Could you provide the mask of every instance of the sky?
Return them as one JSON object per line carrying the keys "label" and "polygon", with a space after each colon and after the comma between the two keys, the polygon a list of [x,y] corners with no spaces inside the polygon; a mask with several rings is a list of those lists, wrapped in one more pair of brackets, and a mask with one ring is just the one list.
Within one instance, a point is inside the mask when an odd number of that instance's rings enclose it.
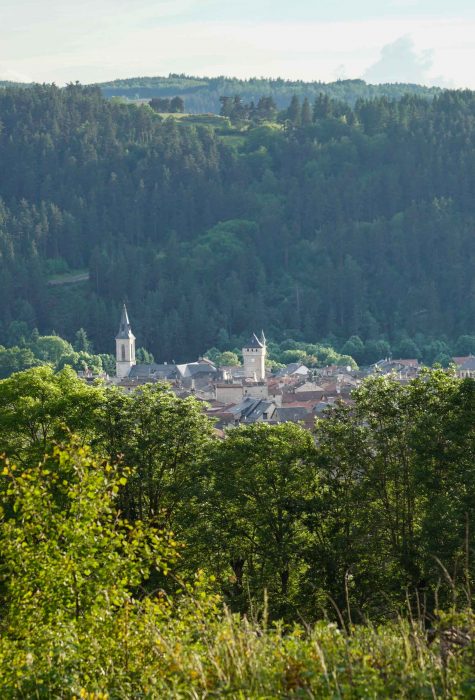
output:
{"label": "sky", "polygon": [[78,80],[83,83],[108,81],[117,78],[183,73],[202,76],[277,77],[292,79],[331,81],[346,78],[362,78],[370,82],[410,82],[451,87],[475,87],[475,3],[471,0],[287,0],[0,0],[0,80],[54,82],[59,85]]}

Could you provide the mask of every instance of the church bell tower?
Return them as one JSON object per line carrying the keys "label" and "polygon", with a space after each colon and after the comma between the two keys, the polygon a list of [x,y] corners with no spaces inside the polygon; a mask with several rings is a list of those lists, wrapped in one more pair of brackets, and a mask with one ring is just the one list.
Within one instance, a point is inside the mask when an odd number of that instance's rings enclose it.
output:
{"label": "church bell tower", "polygon": [[122,379],[128,376],[132,367],[136,364],[135,351],[135,337],[132,332],[126,307],[124,303],[121,317],[119,331],[116,337],[116,375],[118,379]]}
{"label": "church bell tower", "polygon": [[265,380],[265,361],[267,352],[266,341],[263,331],[259,340],[254,333],[242,351],[244,364],[245,377],[249,379],[254,379],[254,381],[261,382]]}

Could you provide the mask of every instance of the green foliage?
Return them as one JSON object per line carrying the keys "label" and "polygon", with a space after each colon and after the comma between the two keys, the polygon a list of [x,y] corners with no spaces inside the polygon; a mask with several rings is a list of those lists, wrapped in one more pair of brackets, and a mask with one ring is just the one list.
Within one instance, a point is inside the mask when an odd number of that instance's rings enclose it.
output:
{"label": "green foliage", "polygon": [[293,95],[288,109],[285,114],[285,118],[294,126],[301,126],[301,113],[302,111],[300,101],[297,95]]}
{"label": "green foliage", "polygon": [[[391,355],[391,348],[388,342],[384,340],[369,340],[364,347],[364,352],[363,357],[359,360],[363,359],[364,364],[373,364],[382,359],[389,358]],[[404,357],[398,355],[399,358]]]}
{"label": "green foliage", "polygon": [[7,340],[8,344],[14,346],[18,345],[21,346],[25,345],[26,339],[29,335],[29,331],[28,324],[24,321],[12,321],[8,327],[7,336]]}
{"label": "green foliage", "polygon": [[16,347],[4,348],[0,345],[0,378],[5,378],[16,372],[37,366],[46,365],[53,366],[58,371],[68,366],[78,371],[90,370],[94,374],[99,376],[104,370],[111,375],[115,375],[115,357],[106,354],[98,355],[92,354],[92,346],[83,328],[76,332],[74,348],[70,343],[56,335],[46,336],[40,336],[36,329],[32,333],[20,336],[22,347]]}
{"label": "green foliage", "polygon": [[[326,587],[336,585],[332,594],[342,608],[347,606],[341,594],[351,574],[349,592],[352,607],[360,614],[378,615],[401,605],[404,590],[411,599],[425,594],[427,608],[433,608],[437,589],[441,584],[442,571],[436,560],[442,561],[448,571],[457,570],[461,565],[464,550],[473,546],[473,531],[471,527],[475,514],[468,494],[475,494],[473,478],[469,465],[475,458],[475,381],[461,381],[441,370],[426,372],[406,386],[387,378],[371,378],[352,394],[355,406],[335,408],[328,420],[320,420],[317,425],[319,464],[329,491],[326,520],[331,536],[312,564],[321,572],[326,567]],[[458,583],[461,593],[474,576],[472,566]],[[439,602],[454,591],[441,586],[438,595]]]}
{"label": "green foliage", "polygon": [[105,372],[110,376],[114,376],[116,371],[116,360],[114,356],[109,354],[99,354],[98,357],[100,358],[103,370]]}
{"label": "green foliage", "polygon": [[290,349],[288,350],[284,350],[280,355],[280,359],[284,364],[295,363],[300,363],[305,364],[308,356],[304,350],[296,349]]}
{"label": "green foliage", "polygon": [[[280,369],[290,363],[302,363],[310,368],[317,367],[322,367],[332,364],[357,368],[357,364],[352,357],[340,354],[327,345],[299,342],[289,339],[279,343],[272,341],[268,341],[267,346],[268,354],[266,360],[266,366],[270,369]],[[217,366],[239,364],[236,360],[240,355],[240,350],[225,349],[222,353],[218,348],[214,347],[205,352],[205,356],[214,362]],[[221,348],[230,348],[230,340],[227,334],[222,339]],[[242,336],[237,343],[241,348],[248,338]],[[386,345],[382,341],[376,346],[386,349]],[[226,355],[226,362],[220,359]]]}
{"label": "green foliage", "polygon": [[341,353],[352,356],[357,362],[361,362],[363,358],[364,354],[364,345],[362,341],[358,336],[354,335],[349,338],[341,348]]}
{"label": "green foliage", "polygon": [[[118,515],[116,503],[126,478],[106,464],[94,460],[89,451],[73,446],[67,449],[57,449],[40,464],[20,470],[5,462],[0,478],[5,483],[0,513],[0,570],[2,613],[0,624],[0,690],[3,697],[93,698],[124,697],[175,698],[209,695],[252,698],[345,697],[363,698],[426,697],[464,697],[473,687],[473,648],[470,643],[453,653],[449,640],[457,634],[468,639],[474,632],[473,614],[441,614],[433,632],[437,641],[430,646],[422,624],[400,620],[377,627],[370,624],[341,629],[325,620],[313,626],[268,626],[265,617],[260,623],[223,611],[216,596],[212,595],[201,573],[171,596],[165,591],[177,559],[177,546],[171,537],[141,523],[129,524]],[[162,587],[152,594],[136,594],[153,571],[160,574]]]}
{"label": "green foliage", "polygon": [[285,367],[285,364],[276,361],[272,359],[266,358],[265,363],[266,368],[272,371],[276,372]]}
{"label": "green foliage", "polygon": [[414,341],[408,338],[403,338],[396,346],[394,349],[394,356],[399,359],[418,359],[418,360],[422,358],[422,352]]}
{"label": "green foliage", "polygon": [[337,367],[338,366],[345,367],[349,367],[353,369],[358,369],[358,366],[352,356],[346,355],[339,355],[339,356],[336,360]]}
{"label": "green foliage", "polygon": [[207,530],[206,549],[216,560],[214,566],[222,570],[222,582],[234,606],[242,607],[249,592],[255,600],[268,591],[273,614],[288,615],[290,609],[295,608],[302,574],[302,550],[306,547],[308,536],[304,513],[309,504],[314,503],[318,489],[318,480],[314,465],[314,449],[312,435],[299,426],[288,423],[275,426],[257,424],[230,430],[224,442],[218,443],[210,454],[208,493],[205,497],[208,505],[203,524]]}
{"label": "green foliage", "polygon": [[[160,385],[146,386],[133,393],[85,385],[68,368],[55,375],[51,367],[38,367],[0,381],[0,451],[8,453],[0,469],[0,689],[1,697],[150,697],[352,697],[464,697],[472,695],[475,627],[473,612],[475,523],[475,380],[458,380],[450,370],[425,370],[419,378],[405,385],[386,377],[373,377],[352,393],[352,406],[337,405],[317,422],[315,435],[295,424],[253,424],[229,429],[224,440],[217,440],[199,402],[180,399]],[[52,446],[58,440],[68,439],[77,432],[67,449]],[[285,341],[282,352],[292,350],[296,341]]]}
{"label": "green foliage", "polygon": [[74,350],[78,352],[82,352],[89,353],[92,351],[92,346],[87,336],[86,331],[82,328],[80,328],[75,335]]}
{"label": "green foliage", "polygon": [[332,347],[320,344],[314,344],[287,340],[279,345],[272,347],[271,353],[271,357],[277,357],[278,361],[283,363],[296,362],[301,362],[307,366],[312,367],[321,367],[333,364],[344,366],[349,365],[354,368],[358,367],[352,357],[342,355],[334,350]]}
{"label": "green foliage", "polygon": [[[260,81],[240,81],[173,76],[167,79],[139,79],[117,84],[118,90],[161,90],[160,99],[182,94],[198,103],[212,83],[215,102],[228,95],[240,125],[233,127],[225,117],[194,116],[161,120],[148,106],[104,101],[98,88],[71,85],[62,90],[53,86],[0,89],[0,155],[4,166],[0,175],[0,338],[3,345],[23,348],[35,326],[46,336],[54,328],[63,337],[76,342],[75,351],[91,352],[84,339],[74,338],[79,326],[99,353],[111,352],[123,297],[127,298],[139,342],[161,360],[188,360],[213,346],[232,351],[253,328],[263,328],[279,342],[290,337],[340,349],[349,338],[359,337],[365,347],[346,352],[362,365],[378,360],[376,342],[389,343],[392,355],[422,358],[427,364],[453,356],[457,337],[470,350],[475,316],[473,297],[468,293],[474,219],[473,172],[468,166],[475,144],[475,102],[472,92],[427,90],[413,86],[368,86],[362,81],[339,81],[331,85]],[[284,113],[293,99],[291,118],[283,126],[272,102]],[[70,272],[55,286],[51,274],[81,269],[80,279]],[[221,347],[220,332],[227,333],[230,345]],[[320,353],[306,352],[322,362]]]}
{"label": "green foliage", "polygon": [[98,616],[107,608],[111,611],[122,606],[130,597],[130,592],[142,582],[153,564],[161,566],[166,550],[151,528],[146,533],[137,521],[133,529],[126,521],[118,520],[114,505],[120,486],[128,480],[109,466],[104,467],[94,461],[87,449],[78,447],[66,452],[56,448],[50,458],[46,458],[39,466],[22,470],[6,464],[3,470],[7,510],[11,502],[12,516],[3,519],[1,533],[2,580],[6,582],[4,601],[10,623],[14,622],[17,636],[27,635],[34,627],[49,624],[54,620],[60,625],[70,620]]}
{"label": "green foliage", "polygon": [[138,363],[145,364],[151,364],[155,361],[153,355],[144,348],[141,347],[137,349],[136,354],[136,358]]}
{"label": "green foliage", "polygon": [[[147,683],[146,674],[138,680],[136,674],[143,656],[157,644],[171,614],[171,606],[164,596],[137,597],[137,592],[154,570],[164,576],[177,556],[176,545],[170,537],[136,521],[133,526],[119,516],[115,505],[119,491],[128,479],[111,467],[95,461],[88,450],[74,446],[67,450],[55,449],[52,455],[36,466],[20,470],[6,462],[2,472],[2,498],[0,538],[0,571],[2,610],[0,652],[1,665],[0,682],[3,697],[22,697],[36,695],[40,688],[51,698],[66,692],[85,698],[82,688],[91,686],[95,692],[119,689],[124,693],[129,685]],[[182,624],[186,622],[186,600],[184,610],[178,618]],[[202,601],[211,613],[213,601]],[[188,617],[199,621],[200,613]]]}
{"label": "green foliage", "polygon": [[86,441],[93,436],[96,417],[95,412],[102,400],[102,389],[88,386],[79,380],[72,369],[66,368],[56,374],[51,367],[37,367],[26,371],[17,373],[6,379],[0,381],[0,452],[21,463],[28,463],[40,458],[51,448],[52,444],[62,440],[70,432],[79,432]]}
{"label": "green foliage", "polygon": [[471,354],[475,354],[475,336],[471,335],[463,335],[458,338],[455,345],[454,351],[455,355],[460,356],[466,356]]}
{"label": "green foliage", "polygon": [[96,355],[92,355],[87,352],[80,351],[82,352],[72,352],[69,354],[62,355],[56,365],[56,369],[60,370],[67,366],[72,368],[77,371],[84,371],[89,370],[93,372],[93,374],[97,375],[101,373],[103,369],[102,359]]}
{"label": "green foliage", "polygon": [[201,463],[205,450],[209,448],[212,432],[212,424],[203,414],[201,404],[191,397],[184,400],[177,398],[165,385],[145,385],[141,391],[127,394],[115,388],[109,388],[102,392],[102,406],[95,420],[97,439],[102,449],[113,463],[119,460],[134,468],[123,492],[121,505],[125,514],[132,519],[138,518],[158,523],[162,526],[172,527],[178,531],[193,522],[195,503],[200,487],[199,479]]}
{"label": "green foliage", "polygon": [[216,356],[215,362],[218,367],[225,366],[240,366],[241,362],[238,355],[231,351],[227,351],[220,353]]}
{"label": "green foliage", "polygon": [[49,336],[39,336],[36,340],[32,349],[35,354],[40,360],[54,364],[58,362],[62,356],[70,354],[73,352],[73,348],[70,343],[55,335]]}
{"label": "green foliage", "polygon": [[16,372],[19,372],[30,368],[40,364],[30,349],[17,347],[5,348],[0,345],[0,379],[5,378]]}
{"label": "green foliage", "polygon": [[440,93],[440,88],[431,88],[410,84],[369,85],[362,80],[339,80],[332,83],[296,81],[277,79],[253,78],[245,80],[224,76],[209,78],[184,75],[171,74],[167,77],[138,77],[118,80],[100,84],[101,92],[108,97],[121,96],[133,100],[160,97],[166,98],[174,94],[184,96],[188,110],[195,113],[212,112],[219,113],[222,96],[234,96],[226,98],[231,101],[237,96],[244,102],[258,104],[265,94],[281,109],[287,107],[293,95],[297,95],[302,99],[306,98],[312,103],[321,96],[329,100],[343,100],[352,105],[359,99],[368,99],[385,96],[394,99],[399,99],[407,94],[418,95],[429,98]]}
{"label": "green foliage", "polygon": [[149,103],[150,107],[155,111],[161,113],[183,113],[185,110],[184,100],[180,97],[177,96],[172,98],[153,98]]}

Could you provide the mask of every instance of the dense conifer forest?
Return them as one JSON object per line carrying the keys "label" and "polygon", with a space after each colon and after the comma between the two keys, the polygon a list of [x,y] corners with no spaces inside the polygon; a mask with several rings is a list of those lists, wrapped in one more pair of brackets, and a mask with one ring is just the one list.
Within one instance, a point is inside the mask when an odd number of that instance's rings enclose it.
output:
{"label": "dense conifer forest", "polygon": [[365,343],[384,341],[412,356],[437,341],[432,357],[455,350],[458,338],[475,330],[475,290],[473,282],[475,206],[475,94],[468,91],[444,91],[430,99],[416,94],[395,98],[361,96],[351,105],[320,94],[313,103],[295,98],[265,116],[237,99],[230,114],[210,121],[184,115],[169,120],[146,105],[130,105],[104,99],[98,87],[38,86],[0,89],[0,339],[12,334],[12,323],[23,323],[28,332],[57,333],[71,341],[80,327],[85,329],[97,353],[111,352],[121,302],[127,300],[139,341],[159,360],[188,359],[213,347],[232,350],[251,329],[265,328],[271,339],[327,343],[341,351],[350,337],[357,336]]}

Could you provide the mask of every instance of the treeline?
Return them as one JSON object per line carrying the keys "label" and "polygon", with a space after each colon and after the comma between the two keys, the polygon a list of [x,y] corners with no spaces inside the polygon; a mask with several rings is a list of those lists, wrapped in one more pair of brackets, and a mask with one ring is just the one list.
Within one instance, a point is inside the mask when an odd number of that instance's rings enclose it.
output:
{"label": "treeline", "polygon": [[[475,335],[462,335],[453,343],[427,338],[417,333],[414,340],[404,336],[399,342],[391,344],[382,339],[363,342],[359,336],[352,336],[338,347],[338,351],[328,345],[302,342],[288,339],[278,343],[270,339],[267,344],[269,367],[277,367],[296,362],[300,362],[311,368],[332,365],[369,366],[381,360],[390,359],[415,359],[429,367],[436,364],[446,368],[458,357],[464,357],[475,354]],[[206,352],[205,356],[221,365],[239,364],[240,352],[239,348],[230,346],[228,341],[221,336],[223,342],[221,348],[214,347]]]}
{"label": "treeline", "polygon": [[257,102],[263,96],[270,96],[280,110],[285,109],[295,94],[302,100],[306,98],[312,102],[320,93],[353,106],[358,99],[372,99],[382,97],[393,99],[399,99],[407,94],[416,95],[430,99],[441,92],[440,88],[423,86],[412,84],[391,84],[371,85],[360,79],[349,79],[326,83],[319,81],[312,82],[256,78],[245,80],[222,76],[213,78],[172,74],[167,77],[139,77],[127,79],[121,79],[99,85],[103,95],[107,97],[123,97],[132,100],[179,95],[186,101],[188,111],[192,113],[220,113],[220,99],[223,95],[238,96],[244,102]]}
{"label": "treeline", "polygon": [[[341,352],[346,342],[356,335],[364,345],[384,341],[396,355],[404,342],[414,342],[410,354],[431,362],[440,355],[445,363],[463,336],[475,334],[475,305],[472,280],[475,172],[472,166],[475,144],[475,98],[473,92],[443,92],[432,100],[410,95],[399,100],[358,100],[353,107],[320,95],[313,103],[293,99],[280,123],[211,127],[162,120],[149,106],[127,106],[102,99],[99,89],[71,85],[64,89],[48,86],[0,91],[0,154],[3,166],[0,175],[0,341],[15,320],[48,335],[55,331],[72,342],[78,327],[83,327],[99,353],[111,352],[122,301],[127,300],[138,341],[160,360],[188,360],[215,346],[222,350],[239,348],[252,329],[262,329],[273,339],[328,345]],[[60,286],[47,285],[55,270],[89,270],[89,282]],[[376,353],[353,355],[359,363]],[[437,341],[438,352],[424,349]]]}
{"label": "treeline", "polygon": [[[105,353],[96,354],[85,330],[81,328],[76,332],[72,344],[57,335],[41,336],[35,328],[31,334],[26,323],[15,321],[10,324],[7,330],[5,345],[0,345],[0,379],[4,379],[15,373],[35,367],[48,366],[58,372],[67,366],[78,372],[90,374],[97,376],[104,375],[115,376],[116,366],[114,355]],[[320,367],[333,364],[356,367],[356,363],[352,357],[338,353],[332,347],[300,343],[290,340],[280,345],[271,341],[268,344],[267,367],[271,370],[277,370],[292,362],[304,363],[309,367]],[[242,350],[237,348],[233,351],[221,351],[214,346],[203,355],[219,366],[239,366],[242,362]],[[154,355],[142,346],[136,349],[136,359],[138,363],[154,363]]]}
{"label": "treeline", "polygon": [[[35,328],[31,334],[25,322],[12,322],[9,327],[6,340],[7,346],[0,345],[0,379],[8,377],[12,374],[32,368],[46,365],[58,371],[67,366],[78,372],[90,372],[95,375],[104,374],[115,375],[115,356],[108,354],[95,354],[91,343],[84,329],[79,329],[75,335],[74,342],[70,343],[56,335],[41,336]],[[137,353],[137,361],[153,361],[153,357],[142,348],[138,348]]]}
{"label": "treeline", "polygon": [[248,121],[259,123],[276,121],[293,127],[302,126],[308,126],[323,118],[333,117],[353,120],[353,112],[341,101],[332,100],[328,95],[320,93],[312,105],[307,96],[301,101],[298,95],[294,94],[291,99],[289,104],[285,109],[278,111],[277,105],[272,97],[260,97],[256,104],[253,100],[247,104],[239,95],[232,96],[220,96],[221,105],[220,116],[227,117],[236,125]]}
{"label": "treeline", "polygon": [[153,110],[160,113],[183,113],[185,110],[185,104],[183,99],[177,96],[171,98],[155,98],[151,99],[148,103]]}
{"label": "treeline", "polygon": [[233,123],[250,120],[254,122],[267,121],[274,121],[277,116],[277,106],[272,97],[260,97],[256,105],[253,100],[249,103],[245,103],[239,95],[233,97],[225,96],[220,97],[221,106],[220,115],[224,117],[229,117]]}
{"label": "treeline", "polygon": [[[353,357],[337,352],[334,348],[321,344],[314,344],[299,342],[290,339],[279,343],[267,339],[267,346],[266,367],[271,370],[277,370],[291,363],[302,363],[311,368],[322,367],[330,365],[350,366],[356,369],[357,365]],[[218,366],[236,366],[242,363],[242,349],[238,348],[221,350],[216,347],[212,347],[204,355]]]}

